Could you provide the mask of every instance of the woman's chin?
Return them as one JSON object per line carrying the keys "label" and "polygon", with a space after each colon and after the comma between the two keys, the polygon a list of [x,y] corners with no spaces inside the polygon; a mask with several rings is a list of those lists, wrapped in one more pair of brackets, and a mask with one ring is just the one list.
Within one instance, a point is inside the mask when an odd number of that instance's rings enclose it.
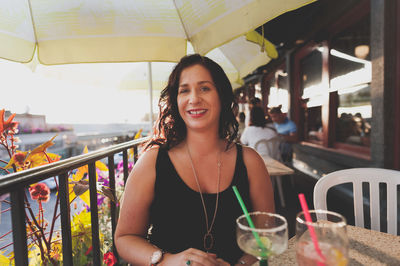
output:
{"label": "woman's chin", "polygon": [[212,131],[214,127],[215,128],[212,124],[208,123],[200,123],[196,122],[198,123],[188,123],[187,125],[187,129],[190,130],[202,132],[205,131]]}

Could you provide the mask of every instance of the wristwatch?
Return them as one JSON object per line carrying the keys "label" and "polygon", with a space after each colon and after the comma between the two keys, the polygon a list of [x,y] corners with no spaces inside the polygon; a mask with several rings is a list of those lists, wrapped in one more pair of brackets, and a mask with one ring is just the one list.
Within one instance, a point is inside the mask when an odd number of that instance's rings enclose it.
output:
{"label": "wristwatch", "polygon": [[150,258],[150,266],[154,266],[159,264],[161,261],[163,257],[163,251],[158,249],[159,250],[154,251]]}

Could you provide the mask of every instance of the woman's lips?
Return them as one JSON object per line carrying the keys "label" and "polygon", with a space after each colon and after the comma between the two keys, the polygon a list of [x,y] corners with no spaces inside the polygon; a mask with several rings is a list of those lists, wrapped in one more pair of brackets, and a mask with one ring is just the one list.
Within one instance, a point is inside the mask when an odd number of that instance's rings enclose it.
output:
{"label": "woman's lips", "polygon": [[192,117],[195,118],[201,117],[208,111],[205,109],[192,109],[186,112]]}

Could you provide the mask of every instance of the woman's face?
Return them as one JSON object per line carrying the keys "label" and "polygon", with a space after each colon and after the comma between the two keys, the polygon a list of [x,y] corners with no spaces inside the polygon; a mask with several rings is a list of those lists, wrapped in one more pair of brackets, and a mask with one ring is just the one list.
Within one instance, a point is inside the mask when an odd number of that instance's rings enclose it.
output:
{"label": "woman's face", "polygon": [[188,130],[192,129],[199,130],[214,129],[218,130],[221,107],[219,96],[211,75],[207,69],[201,65],[193,65],[183,70],[180,76],[178,91],[177,101],[179,113],[185,123]]}

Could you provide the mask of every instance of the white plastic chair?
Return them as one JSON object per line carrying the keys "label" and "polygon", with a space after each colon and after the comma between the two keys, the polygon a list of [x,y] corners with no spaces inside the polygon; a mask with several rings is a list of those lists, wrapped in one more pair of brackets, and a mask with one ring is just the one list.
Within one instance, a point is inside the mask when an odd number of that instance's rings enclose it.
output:
{"label": "white plastic chair", "polygon": [[[264,156],[268,156],[276,160],[281,161],[280,151],[279,150],[280,140],[279,136],[277,136],[270,139],[262,139],[256,142],[254,146],[255,150],[261,155]],[[282,181],[280,176],[271,176],[271,179],[273,187],[275,187],[275,182],[277,185],[280,202],[282,207],[286,206],[284,197],[283,192]]]}
{"label": "white plastic chair", "polygon": [[254,146],[254,148],[259,154],[263,156],[265,155],[270,157],[276,160],[280,161],[281,157],[280,156],[279,146],[280,144],[280,140],[279,136],[278,136],[268,139],[262,139],[256,142]]}
{"label": "white plastic chair", "polygon": [[397,235],[397,186],[400,185],[400,171],[377,168],[354,168],[352,169],[341,170],[330,173],[318,180],[314,188],[314,205],[315,209],[322,209],[327,210],[327,206],[326,199],[328,190],[332,187],[340,184],[349,183],[353,183],[354,212],[355,220],[355,225],[359,227],[364,227],[363,199],[362,188],[362,183],[369,183],[371,230],[380,231],[380,214],[379,191],[379,183],[387,183],[387,232],[394,235]]}

